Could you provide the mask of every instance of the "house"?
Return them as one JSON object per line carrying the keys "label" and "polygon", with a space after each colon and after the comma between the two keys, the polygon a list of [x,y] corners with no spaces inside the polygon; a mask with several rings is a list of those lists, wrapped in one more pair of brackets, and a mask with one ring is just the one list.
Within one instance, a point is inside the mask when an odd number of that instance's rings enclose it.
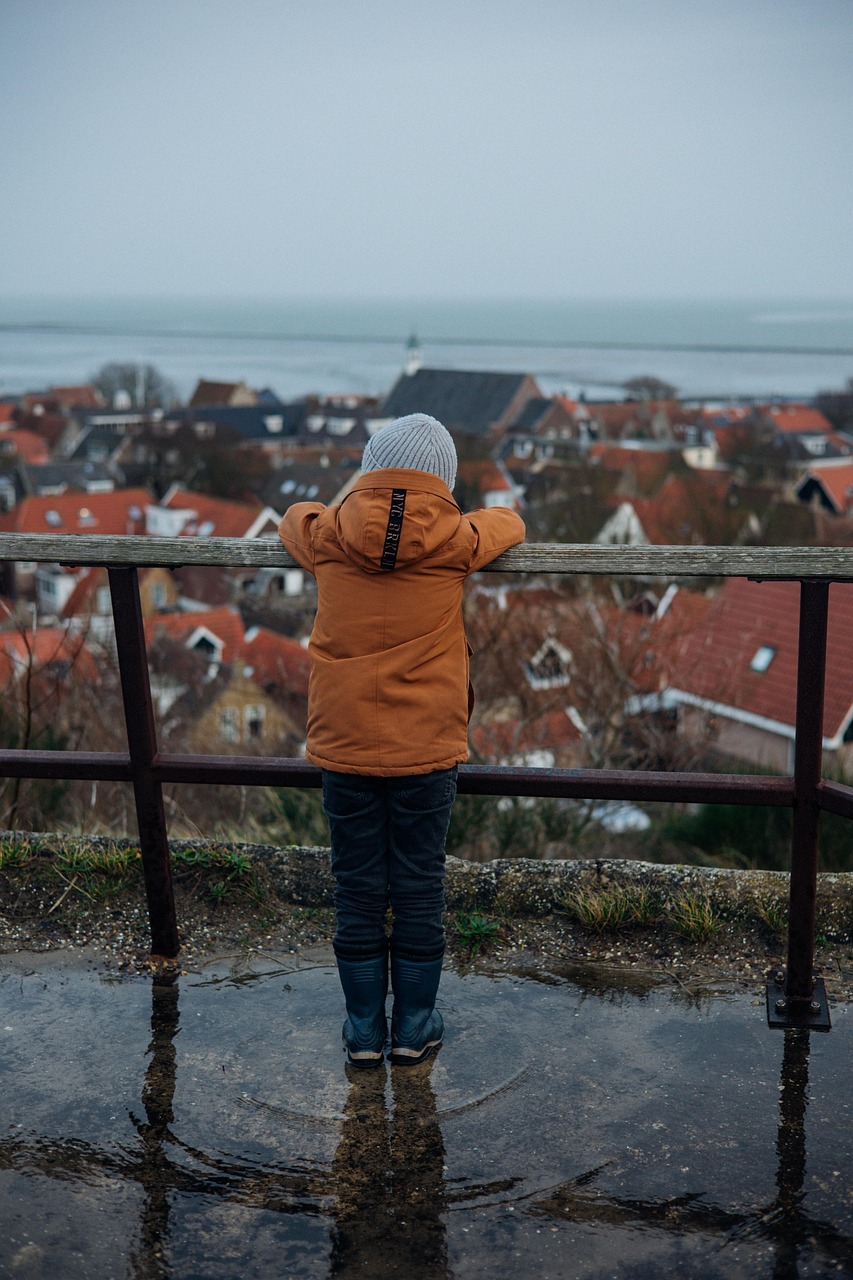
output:
{"label": "house", "polygon": [[710,471],[695,471],[680,475],[670,473],[654,496],[619,499],[618,491],[612,500],[616,509],[593,540],[602,545],[733,545],[743,541],[747,534],[757,534],[760,526],[753,514],[727,500],[732,479],[728,472]]}
{"label": "house", "polygon": [[546,440],[560,440],[577,439],[579,431],[577,414],[579,405],[566,397],[558,395],[552,397],[532,396],[523,403],[508,428],[509,434],[540,438]]}
{"label": "house", "polygon": [[[799,598],[797,582],[773,581],[757,583],[730,577],[713,600],[702,625],[681,652],[669,675],[666,697],[678,710],[681,732],[710,738],[716,752],[766,770],[792,771],[795,731]],[[827,759],[847,768],[853,765],[853,664],[850,660],[850,637],[853,632],[853,584],[835,583],[830,586],[823,743]]]}
{"label": "house", "polygon": [[660,694],[670,686],[673,669],[688,670],[687,646],[701,629],[711,603],[707,596],[670,586],[661,597],[647,591],[627,608],[606,599],[582,599],[557,589],[523,587],[478,589],[468,603],[467,624],[473,650],[472,671],[477,695],[471,729],[472,744],[483,757],[502,762],[544,765],[661,768],[682,767],[694,748],[692,742],[678,739],[676,713]]}
{"label": "house", "polygon": [[73,385],[61,386],[54,385],[49,388],[49,396],[58,406],[63,413],[69,414],[81,410],[96,410],[104,408],[105,404],[104,398],[100,391],[92,384]]}
{"label": "house", "polygon": [[[59,495],[25,497],[9,512],[0,512],[0,533],[26,533],[128,535],[145,533],[145,511],[152,499],[147,489],[119,489],[113,492],[74,493],[68,492]],[[6,565],[6,594],[13,595],[30,592],[34,586],[37,562],[16,562]],[[66,572],[58,567],[42,566],[39,572],[43,577]]]}
{"label": "house", "polygon": [[680,448],[670,442],[655,442],[627,440],[617,444],[602,441],[593,443],[588,450],[588,458],[591,464],[600,467],[605,471],[618,474],[620,478],[620,492],[628,496],[650,496],[657,492],[668,475],[674,468],[682,470]]}
{"label": "house", "polygon": [[70,629],[57,626],[32,627],[19,624],[0,631],[0,682],[7,730],[17,731],[17,744],[24,746],[45,745],[42,734],[52,735],[55,746],[58,736],[72,728],[76,739],[93,720],[93,700],[97,698],[101,675],[101,656],[94,651],[88,638]]}
{"label": "house", "polygon": [[583,404],[589,421],[591,434],[600,441],[638,440],[675,441],[682,438],[687,428],[697,421],[698,411],[674,399],[629,399],[620,401],[588,401]]}
{"label": "house", "polygon": [[190,408],[220,406],[252,406],[257,404],[258,394],[241,381],[236,382],[214,381],[200,378],[188,403]]}
{"label": "house", "polygon": [[498,506],[520,511],[523,506],[523,487],[517,484],[505,466],[497,461],[463,461],[458,464],[457,477],[454,493],[456,500],[464,511]]}
{"label": "house", "polygon": [[42,439],[50,455],[61,452],[75,435],[77,429],[72,419],[67,415],[59,411],[58,407],[46,407],[45,403],[38,401],[29,408],[15,409],[13,419],[18,430],[32,433]]}
{"label": "house", "polygon": [[519,373],[500,373],[422,368],[418,367],[412,373],[404,372],[391,390],[382,407],[382,416],[391,419],[417,412],[430,414],[443,423],[452,433],[482,438],[502,435],[517,416],[525,402],[533,397],[541,398],[541,391],[533,376]]}
{"label": "house", "polygon": [[69,492],[91,493],[112,492],[117,488],[114,474],[100,463],[86,462],[49,462],[45,460],[39,463],[21,460],[15,468],[14,478],[17,500],[29,495],[56,496]]}
{"label": "house", "polygon": [[203,657],[213,666],[234,663],[240,654],[244,642],[245,630],[239,611],[229,605],[206,610],[153,614],[146,617],[144,625],[146,644],[153,645],[162,640],[177,643]]}
{"label": "house", "polygon": [[[107,568],[99,566],[76,570],[61,566],[43,566],[36,576],[36,598],[40,614],[48,616],[54,615],[66,621],[74,620],[77,628],[97,637],[104,644],[112,644],[114,634],[111,595]],[[179,594],[172,570],[159,565],[137,569],[141,609],[144,618],[177,607]]]}
{"label": "house", "polygon": [[194,613],[169,613],[145,618],[145,632],[152,672],[152,693],[167,735],[180,733],[188,743],[208,752],[213,742],[222,750],[237,746],[292,755],[304,745],[308,686],[308,653],[298,642],[258,626],[245,631],[239,612],[233,608],[225,607]]}
{"label": "house", "polygon": [[[276,538],[280,516],[272,507],[235,502],[189,491],[176,484],[171,487],[158,504],[149,504],[146,510],[146,532],[152,536],[205,538],[214,537],[250,539],[261,538]],[[181,590],[184,607],[214,606],[226,603],[241,587],[244,581],[253,577],[252,570],[231,570],[224,566],[185,566],[174,571]]]}
{"label": "house", "polygon": [[283,511],[297,501],[314,501],[329,505],[340,500],[342,493],[359,473],[363,449],[334,448],[320,446],[288,454],[272,476],[260,495],[275,508]]}
{"label": "house", "polygon": [[13,628],[0,631],[0,687],[6,690],[24,680],[28,672],[41,671],[66,681],[74,668],[77,678],[92,683],[97,682],[99,675],[98,663],[84,637],[67,627],[45,626],[33,628]]}
{"label": "house", "polygon": [[163,416],[161,410],[146,411],[137,409],[101,409],[77,414],[74,419],[77,424],[76,434],[66,442],[63,452],[64,461],[100,464],[116,468],[134,437],[149,425],[159,422]]}
{"label": "house", "polygon": [[295,723],[281,704],[258,684],[240,663],[233,667],[222,667],[211,680],[194,684],[181,699],[172,705],[169,713],[172,720],[180,720],[190,749],[206,753],[213,747],[226,754],[232,751],[287,756],[298,754],[304,743],[304,727]]}
{"label": "house", "polygon": [[820,410],[809,404],[788,403],[757,408],[755,412],[755,419],[760,429],[768,430],[780,442],[795,442],[803,456],[821,457],[827,453],[830,447],[829,437],[833,435],[833,426]]}
{"label": "house", "polygon": [[840,459],[815,464],[807,470],[795,487],[795,493],[798,499],[807,504],[817,503],[824,509],[834,515],[845,517],[853,514],[853,461]]}
{"label": "house", "polygon": [[285,447],[293,447],[309,410],[308,402],[304,400],[286,404],[270,395],[253,403],[199,405],[171,411],[163,417],[164,430],[173,433],[183,426],[189,427],[201,438],[210,438],[219,435],[226,437],[235,444],[256,447],[274,453]]}
{"label": "house", "polygon": [[50,451],[47,442],[42,435],[23,428],[0,431],[0,458],[4,463],[17,462],[37,466],[48,464],[50,457]]}

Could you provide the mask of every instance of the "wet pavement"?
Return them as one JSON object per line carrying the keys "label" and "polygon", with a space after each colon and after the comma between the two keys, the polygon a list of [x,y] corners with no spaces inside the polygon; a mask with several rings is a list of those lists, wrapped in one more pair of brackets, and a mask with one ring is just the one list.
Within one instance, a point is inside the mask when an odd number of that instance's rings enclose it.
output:
{"label": "wet pavement", "polygon": [[218,961],[201,972],[173,979],[108,979],[95,969],[67,968],[22,955],[5,958],[0,987],[3,1122],[0,1126],[0,1275],[18,1280],[129,1277],[307,1279],[326,1276],[439,1278],[564,1277],[853,1277],[853,1116],[850,1007],[836,1006],[830,1034],[768,1031],[760,995],[692,994],[589,966],[557,973],[445,974],[439,1001],[448,1029],[445,1047],[423,1067],[346,1074],[340,1045],[341,999],[333,966],[259,956]]}

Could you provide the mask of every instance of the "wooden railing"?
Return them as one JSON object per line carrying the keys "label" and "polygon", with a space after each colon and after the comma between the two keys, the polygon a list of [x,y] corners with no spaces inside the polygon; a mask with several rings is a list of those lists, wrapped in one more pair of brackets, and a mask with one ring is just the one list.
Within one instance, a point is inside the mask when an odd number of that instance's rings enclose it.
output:
{"label": "wooden railing", "polygon": [[[799,648],[794,769],[791,776],[461,766],[458,790],[469,793],[633,801],[671,801],[783,806],[793,810],[787,967],[773,977],[768,988],[768,1018],[771,1026],[829,1027],[824,984],[813,975],[819,815],[824,810],[853,819],[853,788],[822,778],[822,734],[829,583],[853,580],[853,548],[616,547],[526,544],[502,554],[484,572],[664,578],[747,577],[756,580],[797,580],[800,584]],[[0,535],[0,561],[106,566],[108,570],[128,741],[127,753],[0,750],[0,776],[124,781],[133,784],[154,954],[175,957],[179,944],[162,791],[163,783],[228,784],[320,787],[320,770],[301,759],[165,754],[158,750],[137,575],[139,567],[224,566],[241,569],[286,568],[294,564],[276,540],[28,535]]]}

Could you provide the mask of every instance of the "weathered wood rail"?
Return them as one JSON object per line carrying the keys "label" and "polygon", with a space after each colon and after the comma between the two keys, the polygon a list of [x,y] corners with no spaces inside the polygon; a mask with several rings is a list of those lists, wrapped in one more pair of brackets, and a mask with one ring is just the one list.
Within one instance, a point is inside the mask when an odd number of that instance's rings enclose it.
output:
{"label": "weathered wood rail", "polygon": [[[612,770],[573,770],[462,766],[458,789],[469,793],[616,800],[701,802],[785,806],[793,810],[793,829],[787,966],[768,987],[768,1017],[771,1025],[829,1028],[829,1016],[823,984],[813,976],[819,818],[822,810],[853,818],[853,788],[822,778],[822,733],[829,584],[834,581],[853,581],[853,548],[607,547],[578,545],[525,544],[507,552],[485,569],[485,573],[606,575],[672,579],[738,577],[800,581],[799,653],[794,771],[789,777]],[[320,771],[303,760],[256,757],[163,754],[158,751],[136,570],[143,567],[222,566],[233,568],[287,568],[295,564],[275,539],[262,540],[0,534],[0,560],[108,568],[128,739],[127,753],[0,750],[0,776],[125,781],[134,788],[154,954],[174,957],[179,948],[162,790],[163,783],[236,784],[319,787]]]}

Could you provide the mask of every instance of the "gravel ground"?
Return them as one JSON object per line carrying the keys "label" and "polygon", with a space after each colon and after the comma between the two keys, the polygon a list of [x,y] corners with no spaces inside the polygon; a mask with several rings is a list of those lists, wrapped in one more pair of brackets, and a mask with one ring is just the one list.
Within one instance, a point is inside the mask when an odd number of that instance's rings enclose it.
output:
{"label": "gravel ground", "polygon": [[[614,864],[521,864],[468,865],[451,858],[448,876],[448,960],[457,967],[557,970],[576,964],[605,964],[662,983],[692,989],[722,984],[763,997],[766,974],[785,963],[785,939],[740,918],[721,918],[717,932],[706,941],[689,941],[667,926],[598,933],[585,928],[542,896],[537,907],[533,887],[563,875],[575,882],[583,875],[603,878],[641,874]],[[247,845],[253,874],[223,882],[221,871],[197,866],[175,869],[175,896],[182,946],[179,967],[190,972],[217,956],[256,953],[331,962],[334,924],[326,850],[271,850]],[[150,938],[141,875],[132,875],[120,888],[106,887],[57,865],[58,837],[37,837],[45,845],[30,862],[0,872],[0,953],[50,953],[58,964],[86,961],[115,974],[141,972],[151,969]],[[825,978],[831,1003],[853,1000],[853,944],[842,935],[830,939],[819,934],[815,970]],[[743,887],[743,874],[647,867],[645,875],[679,875],[693,884],[698,874],[712,877],[708,884]],[[472,911],[487,922],[491,936],[479,939],[469,926]],[[514,884],[524,884],[525,901],[513,903]]]}

